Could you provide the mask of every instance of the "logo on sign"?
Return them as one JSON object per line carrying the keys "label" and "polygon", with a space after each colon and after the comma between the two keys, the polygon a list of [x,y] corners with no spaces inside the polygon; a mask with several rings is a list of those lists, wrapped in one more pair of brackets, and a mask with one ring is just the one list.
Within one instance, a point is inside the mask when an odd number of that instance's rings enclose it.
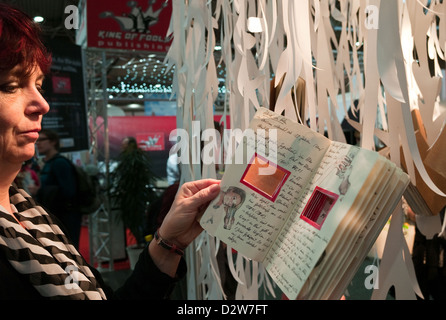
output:
{"label": "logo on sign", "polygon": [[164,140],[164,133],[160,132],[158,133],[153,133],[141,134],[137,135],[137,139],[138,145],[142,150],[147,151],[161,151],[165,149]]}
{"label": "logo on sign", "polygon": [[143,33],[150,33],[150,27],[156,24],[159,20],[159,16],[161,12],[167,5],[167,1],[165,1],[159,9],[153,11],[153,6],[149,0],[148,6],[144,11],[137,1],[129,1],[126,5],[130,8],[128,13],[122,13],[121,15],[117,15],[110,11],[105,11],[100,14],[100,18],[111,18],[115,20],[119,24],[122,31],[136,32]]}

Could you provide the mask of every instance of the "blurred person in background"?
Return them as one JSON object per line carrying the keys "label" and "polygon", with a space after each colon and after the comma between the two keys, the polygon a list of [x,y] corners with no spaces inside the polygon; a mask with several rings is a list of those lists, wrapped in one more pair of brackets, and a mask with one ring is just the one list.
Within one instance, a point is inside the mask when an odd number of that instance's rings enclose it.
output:
{"label": "blurred person in background", "polygon": [[82,214],[75,209],[74,204],[77,189],[76,178],[76,174],[73,166],[70,161],[59,153],[60,144],[58,134],[51,130],[44,129],[40,131],[36,144],[39,155],[45,156],[43,157],[44,164],[40,172],[40,176],[41,186],[37,193],[36,198],[42,206],[56,216],[62,222],[66,229],[69,236],[73,242],[76,248],[79,248],[79,243],[82,220]]}

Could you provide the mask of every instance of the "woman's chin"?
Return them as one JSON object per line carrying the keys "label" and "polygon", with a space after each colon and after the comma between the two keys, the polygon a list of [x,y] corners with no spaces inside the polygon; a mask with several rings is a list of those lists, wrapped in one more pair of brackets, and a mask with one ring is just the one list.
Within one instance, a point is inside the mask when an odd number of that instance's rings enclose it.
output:
{"label": "woman's chin", "polygon": [[35,155],[35,151],[34,144],[33,144],[29,146],[24,147],[19,157],[18,161],[22,162],[26,161],[30,159]]}

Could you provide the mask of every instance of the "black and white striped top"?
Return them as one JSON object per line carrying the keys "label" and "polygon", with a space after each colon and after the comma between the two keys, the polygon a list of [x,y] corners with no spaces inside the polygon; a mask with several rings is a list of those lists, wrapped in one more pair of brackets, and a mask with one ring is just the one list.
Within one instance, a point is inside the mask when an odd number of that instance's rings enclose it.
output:
{"label": "black and white striped top", "polygon": [[44,297],[52,299],[89,299],[93,300],[106,299],[105,294],[84,259],[70,242],[60,228],[42,207],[38,206],[34,201],[24,190],[11,187],[9,191],[11,203],[16,219],[0,206],[0,249],[14,269],[26,277],[35,289]]}

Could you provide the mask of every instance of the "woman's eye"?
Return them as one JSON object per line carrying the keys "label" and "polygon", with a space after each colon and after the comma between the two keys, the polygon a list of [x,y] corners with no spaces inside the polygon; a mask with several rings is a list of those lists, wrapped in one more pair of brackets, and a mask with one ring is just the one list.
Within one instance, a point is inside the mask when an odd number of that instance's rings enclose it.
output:
{"label": "woman's eye", "polygon": [[37,89],[42,96],[45,92],[45,91],[39,84],[38,86],[36,86]]}
{"label": "woman's eye", "polygon": [[17,85],[12,85],[6,84],[8,85],[4,85],[0,86],[0,91],[4,92],[5,93],[15,93],[17,91],[18,87]]}

